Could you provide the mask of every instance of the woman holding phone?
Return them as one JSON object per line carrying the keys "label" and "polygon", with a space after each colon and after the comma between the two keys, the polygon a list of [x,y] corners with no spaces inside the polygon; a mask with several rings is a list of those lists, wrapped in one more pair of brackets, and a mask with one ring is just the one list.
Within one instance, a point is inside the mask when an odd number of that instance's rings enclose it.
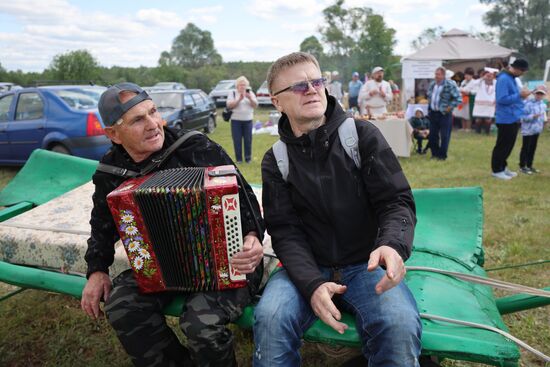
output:
{"label": "woman holding phone", "polygon": [[242,163],[242,144],[244,140],[244,159],[248,164],[251,160],[252,131],[254,110],[258,103],[255,95],[251,90],[248,78],[241,76],[236,79],[236,90],[230,93],[226,104],[228,108],[232,110],[231,121],[231,130],[235,153],[235,159],[237,163]]}

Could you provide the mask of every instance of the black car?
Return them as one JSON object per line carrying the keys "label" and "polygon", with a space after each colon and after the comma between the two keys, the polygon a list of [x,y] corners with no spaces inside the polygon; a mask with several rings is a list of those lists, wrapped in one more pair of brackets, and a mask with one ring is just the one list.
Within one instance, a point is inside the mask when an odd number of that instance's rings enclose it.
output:
{"label": "black car", "polygon": [[213,132],[216,126],[216,107],[213,101],[200,89],[188,89],[184,90],[151,90],[149,94],[166,122],[168,126],[174,127],[180,129],[193,129],[195,130],[202,129],[207,133]]}

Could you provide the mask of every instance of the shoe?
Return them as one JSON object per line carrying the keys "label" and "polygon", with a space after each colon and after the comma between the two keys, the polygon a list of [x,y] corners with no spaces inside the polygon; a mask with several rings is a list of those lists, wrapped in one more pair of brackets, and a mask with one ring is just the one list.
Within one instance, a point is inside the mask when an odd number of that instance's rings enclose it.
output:
{"label": "shoe", "polygon": [[500,171],[502,172],[496,172],[498,173],[493,172],[492,175],[494,177],[503,180],[511,180],[512,178],[512,177],[506,174],[505,171]]}
{"label": "shoe", "polygon": [[520,172],[524,174],[528,174],[529,175],[533,173],[528,167],[520,167]]}
{"label": "shoe", "polygon": [[525,167],[531,171],[531,173],[540,173],[540,170],[537,169],[533,167]]}
{"label": "shoe", "polygon": [[512,177],[512,178],[517,176],[517,172],[511,171],[507,168],[506,167],[504,171],[503,171],[507,176]]}

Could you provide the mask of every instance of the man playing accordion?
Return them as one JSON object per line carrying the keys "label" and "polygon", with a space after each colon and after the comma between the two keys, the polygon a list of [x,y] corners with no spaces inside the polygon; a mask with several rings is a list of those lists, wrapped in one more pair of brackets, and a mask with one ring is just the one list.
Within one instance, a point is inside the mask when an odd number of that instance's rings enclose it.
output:
{"label": "man playing accordion", "polygon": [[[261,264],[263,252],[257,229],[258,222],[263,232],[263,221],[254,213],[260,213],[259,205],[250,187],[243,178],[244,186],[238,191],[243,203],[245,194],[249,196],[252,208],[242,205],[240,209],[243,249],[232,257],[231,264],[236,271],[247,275],[247,287],[218,291],[200,291],[186,294],[186,305],[180,317],[180,326],[187,339],[187,347],[182,346],[177,337],[166,323],[163,312],[164,307],[174,299],[178,292],[143,294],[138,291],[138,286],[131,270],[124,271],[111,282],[108,269],[114,259],[114,244],[120,238],[105,197],[127,179],[118,175],[97,170],[93,177],[95,188],[91,218],[91,233],[85,258],[88,265],[87,276],[88,280],[83,292],[81,304],[83,310],[93,319],[101,316],[100,301],[104,299],[107,318],[135,366],[169,366],[176,365],[231,366],[236,365],[232,332],[225,326],[238,318],[257,290],[262,274]],[[101,96],[98,107],[105,127],[105,132],[114,145],[102,158],[101,163],[131,171],[139,172],[166,151],[184,132],[165,127],[161,116],[149,95],[134,83],[119,83],[107,89]],[[196,134],[186,140],[170,154],[156,170],[184,167],[200,167],[234,165],[231,159],[221,147],[202,134]]]}

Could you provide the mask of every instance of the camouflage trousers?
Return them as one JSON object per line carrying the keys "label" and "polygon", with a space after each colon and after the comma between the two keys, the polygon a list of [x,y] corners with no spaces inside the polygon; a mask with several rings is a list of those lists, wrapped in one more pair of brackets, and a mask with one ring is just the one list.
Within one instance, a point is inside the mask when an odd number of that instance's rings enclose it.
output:
{"label": "camouflage trousers", "polygon": [[233,333],[225,326],[240,317],[243,309],[251,300],[249,288],[242,288],[220,292],[209,292],[191,293],[186,296],[186,306],[181,314],[179,324],[188,342],[187,348],[181,344],[171,328],[167,325],[163,312],[164,307],[172,301],[177,294],[171,293],[147,294],[139,294],[137,283],[132,275],[131,271],[125,271],[113,280],[113,289],[105,306],[105,311],[109,322],[116,332],[119,339],[135,366],[236,366],[233,344]]}

